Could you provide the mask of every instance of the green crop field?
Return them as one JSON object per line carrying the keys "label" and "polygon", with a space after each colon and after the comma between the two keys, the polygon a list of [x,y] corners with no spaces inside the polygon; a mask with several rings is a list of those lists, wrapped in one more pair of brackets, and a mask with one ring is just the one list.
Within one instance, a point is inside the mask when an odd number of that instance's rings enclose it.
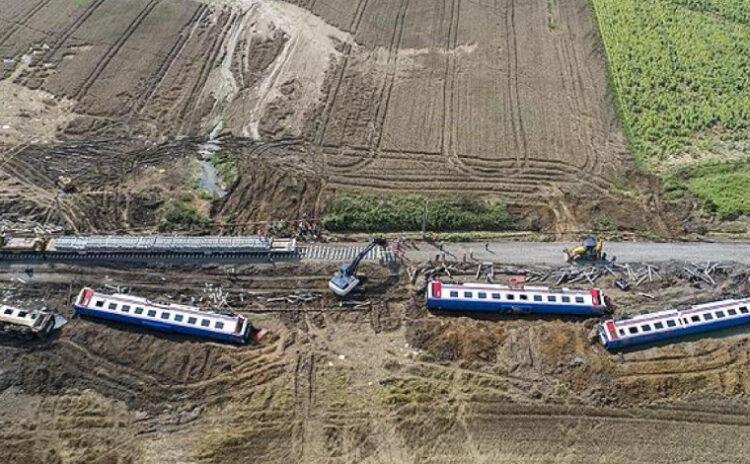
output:
{"label": "green crop field", "polygon": [[690,175],[685,174],[684,167],[720,162],[736,163],[750,156],[750,0],[591,0],[606,52],[611,82],[615,92],[620,113],[631,148],[643,168],[673,179],[691,179],[679,186],[710,202],[725,215],[750,214],[750,200],[744,197],[747,189],[733,189],[742,182],[730,182],[728,186],[717,182],[715,167],[704,172],[712,178],[701,179],[701,169]]}

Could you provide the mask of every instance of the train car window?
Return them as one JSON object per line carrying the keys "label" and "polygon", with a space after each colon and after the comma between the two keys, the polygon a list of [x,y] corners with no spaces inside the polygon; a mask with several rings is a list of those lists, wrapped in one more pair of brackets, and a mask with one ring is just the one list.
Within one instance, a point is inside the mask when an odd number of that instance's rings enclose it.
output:
{"label": "train car window", "polygon": [[121,307],[121,311],[126,313],[130,311],[130,306],[128,305],[124,305]]}
{"label": "train car window", "polygon": [[17,316],[23,318],[27,316],[25,315],[29,314],[25,311],[20,311]]}
{"label": "train car window", "polygon": [[641,328],[644,332],[650,332],[652,330],[650,325],[646,324],[644,325],[642,325]]}
{"label": "train car window", "polygon": [[736,310],[733,308],[727,311],[729,315],[733,316],[737,314]]}
{"label": "train car window", "polygon": [[561,298],[562,302],[566,303],[570,302],[570,297],[568,296],[564,296]]}
{"label": "train car window", "polygon": [[556,296],[548,296],[548,302],[556,302]]}
{"label": "train car window", "polygon": [[459,294],[458,291],[451,291],[450,293],[450,297],[453,298],[458,298]]}
{"label": "train car window", "polygon": [[177,314],[174,316],[174,320],[177,322],[182,322],[184,317],[183,315]]}
{"label": "train car window", "polygon": [[749,311],[747,307],[744,306],[739,308],[740,313],[745,314],[747,314]]}
{"label": "train car window", "polygon": [[629,331],[630,334],[637,334],[638,332],[638,328],[636,327],[629,327],[628,331]]}
{"label": "train car window", "polygon": [[703,313],[704,320],[708,321],[713,319],[713,315],[710,313],[705,313],[704,315]]}
{"label": "train car window", "polygon": [[148,310],[147,312],[147,316],[151,317],[155,317],[156,315],[156,311],[154,310]]}
{"label": "train car window", "polygon": [[584,298],[579,296],[580,297],[575,297],[575,302],[578,303],[584,303]]}
{"label": "train car window", "polygon": [[167,320],[165,319],[169,319],[171,314],[167,312],[162,312],[161,314],[161,318]]}
{"label": "train car window", "polygon": [[193,317],[189,317],[187,321],[190,324],[196,324],[197,320],[197,318]]}
{"label": "train car window", "polygon": [[112,310],[116,310],[117,306],[117,304],[115,303],[111,303],[108,305],[108,309]]}
{"label": "train car window", "polygon": [[624,329],[619,329],[619,332],[620,336],[625,336],[625,332]]}
{"label": "train car window", "polygon": [[208,319],[203,319],[201,322],[201,326],[205,327],[209,327],[210,323],[210,320]]}
{"label": "train car window", "polygon": [[215,328],[218,329],[223,329],[224,327],[224,323],[222,322],[217,321],[216,323],[215,321]]}
{"label": "train car window", "polygon": [[493,293],[492,295],[492,299],[497,299],[497,300],[501,299],[501,294],[499,293]]}
{"label": "train car window", "polygon": [[660,330],[664,328],[664,326],[662,322],[655,322],[654,325],[655,329]]}
{"label": "train car window", "polygon": [[33,320],[35,320],[37,318],[37,314],[35,313],[33,314],[29,317]]}
{"label": "train car window", "polygon": [[482,299],[486,299],[487,298],[487,294],[484,292],[479,292],[478,294],[478,298]]}
{"label": "train car window", "polygon": [[512,294],[507,294],[506,297],[509,300],[514,300],[515,296]]}
{"label": "train car window", "polygon": [[717,318],[722,318],[726,317],[723,311],[716,311],[715,314]]}
{"label": "train car window", "polygon": [[135,314],[139,314],[139,315],[143,313],[144,309],[141,307],[136,307],[136,309],[134,311]]}
{"label": "train car window", "polygon": [[668,327],[675,327],[677,325],[675,320],[667,320],[666,323]]}
{"label": "train car window", "polygon": [[6,310],[5,308],[4,314],[9,315],[13,313],[13,310],[9,308],[7,308]]}
{"label": "train car window", "polygon": [[520,294],[519,296],[520,300],[528,300],[528,295],[524,294]]}
{"label": "train car window", "polygon": [[103,307],[104,303],[104,301],[103,300],[99,300],[95,302],[95,307],[99,307],[99,308]]}
{"label": "train car window", "polygon": [[464,292],[464,297],[468,298],[472,298],[472,292]]}
{"label": "train car window", "polygon": [[541,295],[533,295],[533,300],[537,302],[539,302],[543,299]]}
{"label": "train car window", "polygon": [[694,315],[691,317],[691,321],[694,322],[700,322],[700,317],[698,315]]}

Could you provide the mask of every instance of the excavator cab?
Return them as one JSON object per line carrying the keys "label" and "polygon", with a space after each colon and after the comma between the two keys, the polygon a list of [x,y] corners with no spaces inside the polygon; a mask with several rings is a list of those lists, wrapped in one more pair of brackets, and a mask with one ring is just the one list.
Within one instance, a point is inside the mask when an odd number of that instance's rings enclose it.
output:
{"label": "excavator cab", "polygon": [[329,288],[337,295],[341,297],[345,297],[359,285],[360,281],[356,276],[357,269],[360,263],[371,250],[378,246],[385,248],[388,242],[384,239],[373,239],[350,263],[342,265],[339,269],[329,281]]}

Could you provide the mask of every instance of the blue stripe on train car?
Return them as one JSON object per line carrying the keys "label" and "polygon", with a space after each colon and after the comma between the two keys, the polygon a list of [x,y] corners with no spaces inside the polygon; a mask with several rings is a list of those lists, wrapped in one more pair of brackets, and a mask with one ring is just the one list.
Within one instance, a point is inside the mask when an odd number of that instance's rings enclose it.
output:
{"label": "blue stripe on train car", "polygon": [[727,319],[709,323],[675,329],[666,332],[656,333],[611,341],[604,345],[607,350],[615,350],[630,347],[655,343],[666,340],[688,336],[696,334],[728,328],[746,324],[750,324],[750,316],[746,317]]}
{"label": "blue stripe on train car", "polygon": [[427,298],[427,308],[431,310],[470,312],[540,314],[591,316],[597,317],[605,314],[604,308],[595,307],[590,305],[574,305],[558,304],[514,303],[491,301],[485,302],[461,300],[450,300],[434,298]]}
{"label": "blue stripe on train car", "polygon": [[102,319],[139,326],[168,333],[174,333],[203,338],[208,338],[226,342],[243,344],[246,343],[249,337],[249,331],[245,334],[238,335],[224,334],[196,328],[185,327],[156,321],[152,321],[125,315],[101,311],[93,310],[76,305],[74,305],[75,313],[84,316]]}

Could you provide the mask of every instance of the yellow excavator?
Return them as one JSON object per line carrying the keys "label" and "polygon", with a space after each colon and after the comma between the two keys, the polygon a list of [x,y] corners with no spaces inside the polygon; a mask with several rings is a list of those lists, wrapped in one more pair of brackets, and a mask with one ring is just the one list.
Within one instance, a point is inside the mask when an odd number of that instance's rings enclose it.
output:
{"label": "yellow excavator", "polygon": [[563,249],[567,263],[586,263],[588,264],[602,261],[606,261],[606,253],[603,252],[604,240],[602,237],[596,238],[589,236],[584,239],[582,244],[572,249]]}

